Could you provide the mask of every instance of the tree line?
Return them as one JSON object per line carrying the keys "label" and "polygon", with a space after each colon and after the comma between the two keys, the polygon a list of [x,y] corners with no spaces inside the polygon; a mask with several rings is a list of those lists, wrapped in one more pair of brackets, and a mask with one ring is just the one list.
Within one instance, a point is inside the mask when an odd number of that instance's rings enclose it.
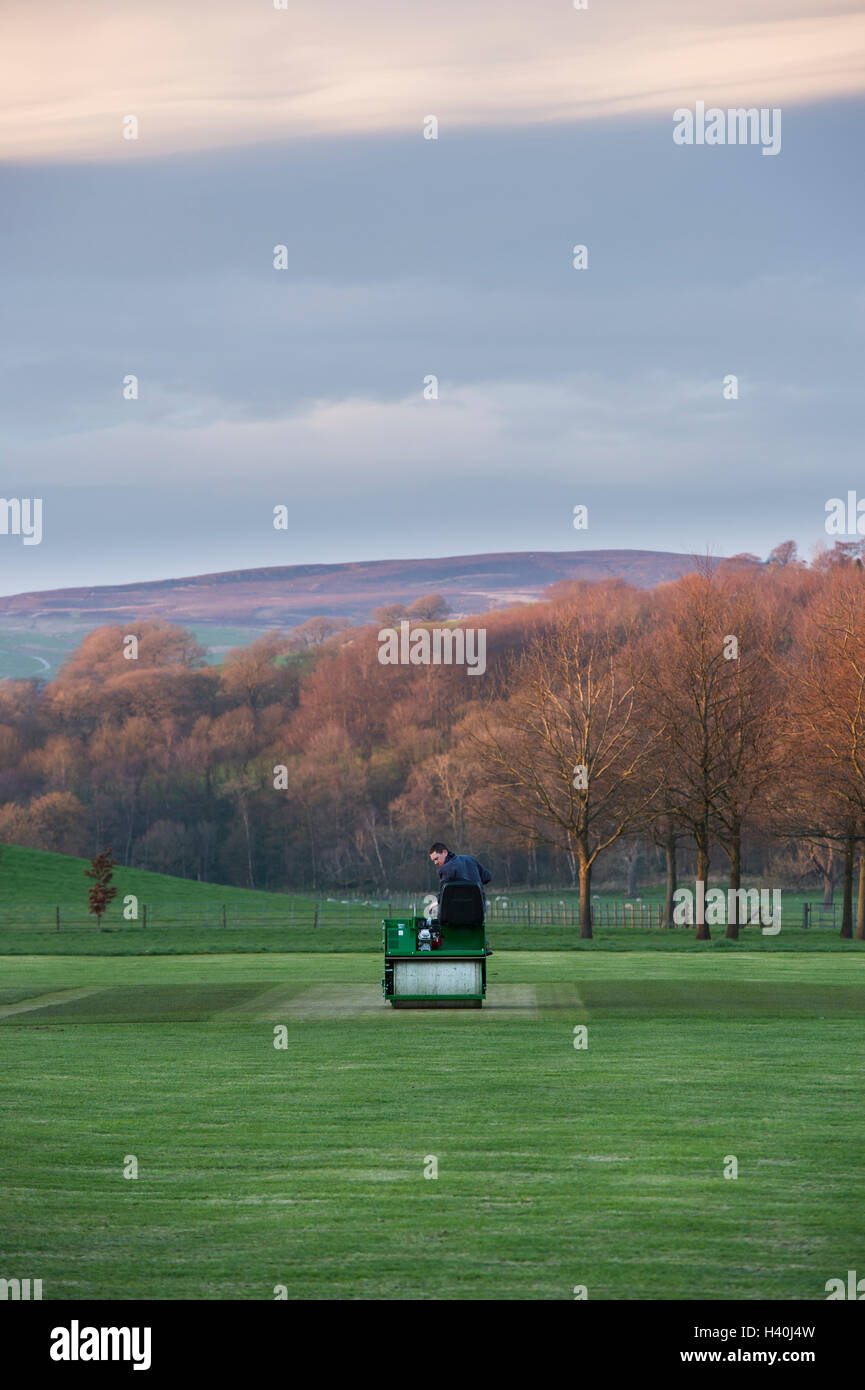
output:
{"label": "tree line", "polygon": [[209,666],[206,652],[184,628],[160,621],[104,626],[87,635],[53,680],[0,680],[0,842],[88,855],[110,842],[119,863],[193,878],[274,890],[335,888],[356,894],[429,886],[426,846],[439,838],[493,861],[496,887],[549,883],[579,886],[581,934],[590,936],[592,886],[646,872],[664,875],[668,921],[676,888],[685,873],[707,885],[712,871],[738,890],[744,874],[783,876],[785,886],[817,880],[828,900],[841,884],[844,933],[865,934],[865,542],[839,543],[806,565],[787,541],[762,562],[751,556],[699,562],[678,580],[643,591],[618,580],[560,582],[539,601],[462,620],[487,631],[487,673],[473,680],[460,666],[383,665],[379,660],[378,624],[407,615],[415,622],[444,621],[446,607],[438,594],[378,611],[374,624],[350,627],[330,618],[313,619],[293,632],[274,631]]}

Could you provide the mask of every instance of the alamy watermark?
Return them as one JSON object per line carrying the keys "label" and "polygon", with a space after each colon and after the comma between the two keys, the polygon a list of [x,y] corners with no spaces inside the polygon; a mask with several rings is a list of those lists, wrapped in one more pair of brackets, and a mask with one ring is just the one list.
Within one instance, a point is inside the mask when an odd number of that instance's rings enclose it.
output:
{"label": "alamy watermark", "polygon": [[14,1279],[0,1278],[0,1301],[28,1301],[32,1299],[37,1301],[42,1299],[42,1279]]}
{"label": "alamy watermark", "polygon": [[14,535],[23,537],[23,545],[39,545],[42,539],[42,512],[43,500],[39,498],[0,498],[0,535]]}
{"label": "alamy watermark", "polygon": [[826,534],[843,535],[865,535],[865,498],[857,499],[856,490],[847,490],[846,501],[842,498],[829,498],[825,504],[826,517],[825,526]]}
{"label": "alamy watermark", "polygon": [[865,1301],[865,1279],[857,1279],[857,1274],[855,1270],[848,1270],[846,1284],[842,1278],[832,1278],[825,1282],[825,1290],[827,1294],[827,1301],[838,1300],[845,1300]]}
{"label": "alamy watermark", "polygon": [[52,1343],[49,1350],[50,1358],[55,1361],[117,1361],[132,1362],[134,1371],[149,1369],[151,1364],[151,1327],[128,1327],[80,1326],[79,1321],[73,1318],[69,1327],[57,1326],[51,1332]]}
{"label": "alamy watermark", "polygon": [[412,628],[408,620],[403,620],[398,628],[382,628],[378,634],[379,647],[378,659],[381,664],[422,665],[466,665],[468,675],[482,675],[486,669],[486,629],[440,628]]}
{"label": "alamy watermark", "polygon": [[733,923],[745,924],[759,922],[764,935],[775,935],[781,931],[781,889],[773,889],[706,889],[702,880],[696,880],[696,893],[687,888],[678,888],[673,892],[674,903],[673,920],[675,925],[723,925]]}
{"label": "alamy watermark", "polygon": [[715,107],[706,108],[704,101],[696,101],[694,112],[687,108],[679,108],[674,111],[673,142],[679,145],[730,145],[761,144],[763,156],[780,154],[781,149],[781,127],[782,113],[780,108],[732,108],[725,110]]}

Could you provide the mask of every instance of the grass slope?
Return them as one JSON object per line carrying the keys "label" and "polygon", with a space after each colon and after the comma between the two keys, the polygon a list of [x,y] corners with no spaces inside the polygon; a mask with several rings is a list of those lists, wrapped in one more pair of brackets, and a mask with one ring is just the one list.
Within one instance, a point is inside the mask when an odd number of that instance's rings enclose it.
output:
{"label": "grass slope", "polygon": [[[80,904],[85,912],[90,881],[84,875],[90,860],[73,856],[3,844],[0,848],[0,906],[7,907],[41,904]],[[268,906],[285,901],[282,895],[185,879],[144,870],[118,866],[114,871],[114,882],[118,889],[118,899],[128,893],[137,895],[142,903],[213,904],[232,903]],[[119,916],[119,909],[112,904],[112,912]]]}
{"label": "grass slope", "polygon": [[[861,956],[720,953],[512,953],[489,961],[489,1001],[482,1012],[394,1012],[379,997],[380,963],[366,955],[264,955],[118,959],[25,957],[4,961],[0,1029],[7,1123],[0,1133],[2,1264],[6,1274],[44,1279],[44,1298],[271,1299],[280,1283],[292,1298],[570,1299],[576,1284],[587,1284],[590,1299],[825,1299],[825,1280],[862,1266],[865,1216],[856,1196],[865,1175],[861,1141],[865,1078],[859,1062],[865,974]],[[588,1025],[588,1048],[574,1050],[573,1029]],[[124,1158],[138,1157],[138,1180],[123,1179]],[[738,1158],[738,1179],[722,1177],[727,1155]],[[429,1154],[438,1158],[438,1179],[422,1176]],[[276,1025],[287,1029],[285,1050],[273,1047]]]}

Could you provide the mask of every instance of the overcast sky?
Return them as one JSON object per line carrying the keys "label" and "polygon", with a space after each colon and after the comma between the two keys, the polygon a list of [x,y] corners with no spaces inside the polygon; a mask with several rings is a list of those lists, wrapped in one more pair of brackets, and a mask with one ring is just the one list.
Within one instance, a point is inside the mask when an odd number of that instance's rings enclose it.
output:
{"label": "overcast sky", "polygon": [[[43,498],[42,543],[0,534],[0,592],[122,582],[264,565],[515,550],[627,547],[761,554],[790,535],[807,551],[824,533],[825,500],[865,486],[862,458],[862,152],[865,21],[862,4],[748,0],[733,4],[590,0],[585,12],[565,0],[441,0],[433,7],[393,0],[290,2],[285,12],[262,0],[76,0],[38,5],[5,0],[0,119],[4,301],[1,497]],[[696,105],[781,108],[781,153],[766,157],[758,145],[675,145],[673,111]],[[573,530],[573,507],[589,506],[589,530]],[[139,400],[122,399],[126,374],[139,377]],[[574,244],[588,246],[588,269],[572,268]],[[288,506],[288,530],[273,530],[273,507]],[[723,399],[726,375],[738,376],[738,400]],[[122,139],[126,116],[138,117],[138,140]],[[422,138],[426,116],[438,117],[438,140]],[[273,269],[275,245],[287,246],[288,269]],[[427,375],[438,376],[438,400],[422,396]]]}

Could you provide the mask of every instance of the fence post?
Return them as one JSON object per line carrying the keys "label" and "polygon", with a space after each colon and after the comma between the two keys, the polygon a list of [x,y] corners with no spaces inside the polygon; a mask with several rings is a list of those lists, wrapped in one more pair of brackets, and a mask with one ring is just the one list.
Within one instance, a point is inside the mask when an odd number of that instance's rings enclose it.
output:
{"label": "fence post", "polygon": [[222,924],[224,930],[227,924],[226,921],[226,906],[224,903],[222,906]]}
{"label": "fence post", "polygon": [[809,905],[807,902],[803,904],[803,915],[802,926],[805,930],[808,926],[808,911]]}
{"label": "fence post", "polygon": [[143,911],[142,920],[142,929],[146,929],[147,925],[147,904],[145,903],[142,910]]}
{"label": "fence post", "polygon": [[314,909],[313,931],[317,929],[319,909],[318,903],[316,903]]}

